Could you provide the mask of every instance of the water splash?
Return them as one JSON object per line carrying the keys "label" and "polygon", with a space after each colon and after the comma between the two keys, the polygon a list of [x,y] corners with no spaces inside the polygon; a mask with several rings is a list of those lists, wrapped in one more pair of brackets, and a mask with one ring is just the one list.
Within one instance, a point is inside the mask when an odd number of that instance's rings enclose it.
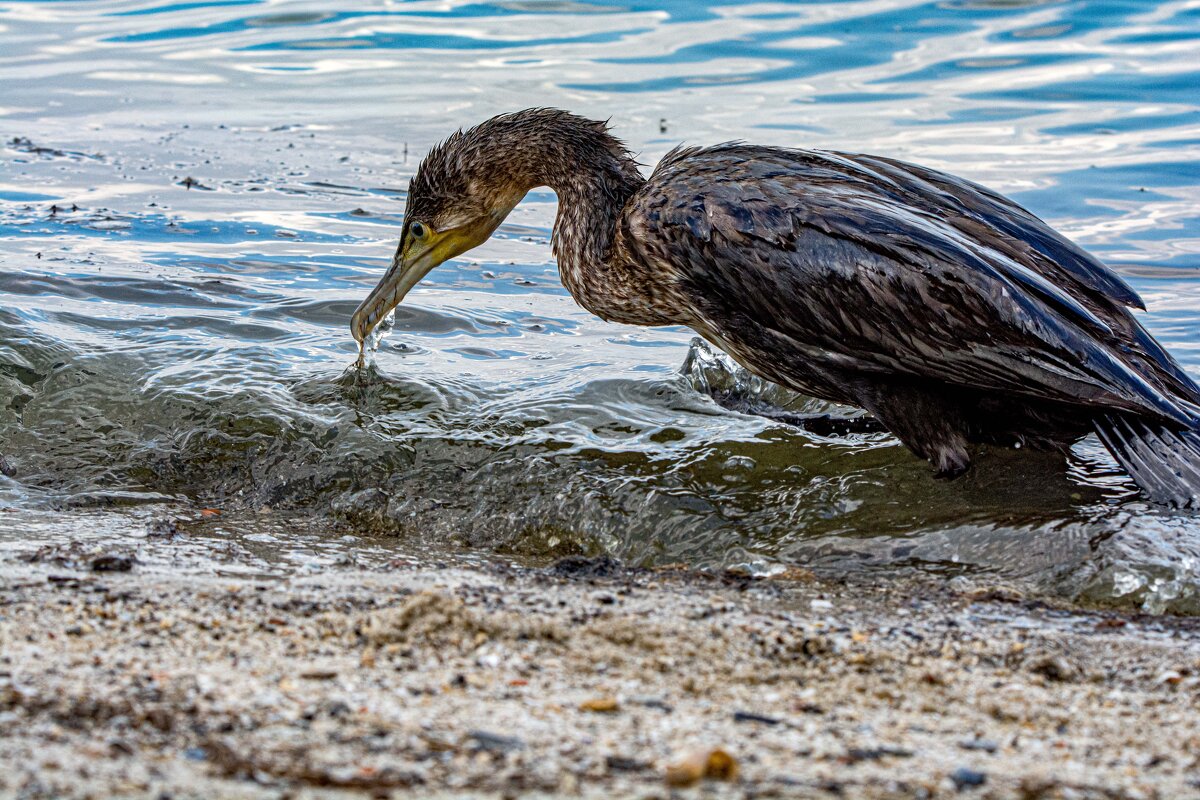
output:
{"label": "water splash", "polygon": [[354,366],[355,370],[361,370],[372,363],[381,343],[395,325],[395,309],[387,313],[363,340],[360,344],[359,354]]}
{"label": "water splash", "polygon": [[724,408],[741,413],[760,416],[810,431],[876,433],[884,430],[859,409],[822,400],[789,390],[755,375],[739,365],[727,354],[714,348],[702,339],[693,338],[681,371],[693,388],[708,395]]}

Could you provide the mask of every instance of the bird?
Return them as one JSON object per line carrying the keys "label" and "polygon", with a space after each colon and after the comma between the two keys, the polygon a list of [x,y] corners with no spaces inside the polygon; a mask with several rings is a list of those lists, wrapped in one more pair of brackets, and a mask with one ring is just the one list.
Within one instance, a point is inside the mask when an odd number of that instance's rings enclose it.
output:
{"label": "bird", "polygon": [[864,409],[941,478],[956,478],[970,469],[979,444],[1067,453],[1073,444],[1093,431],[1151,502],[1177,507],[1200,507],[1200,387],[1132,315],[1146,304],[1117,273],[1009,198],[968,180],[890,157],[732,142],[673,148],[646,177],[628,148],[605,123],[554,108],[532,108],[500,115],[456,132],[429,150],[410,180],[398,247],[384,276],[351,316],[351,332],[359,344],[431,269],[485,242],[531,189],[548,186],[559,199],[551,240],[562,283],[580,306],[607,321],[644,326],[685,326],[725,352],[749,372],[799,393]]}

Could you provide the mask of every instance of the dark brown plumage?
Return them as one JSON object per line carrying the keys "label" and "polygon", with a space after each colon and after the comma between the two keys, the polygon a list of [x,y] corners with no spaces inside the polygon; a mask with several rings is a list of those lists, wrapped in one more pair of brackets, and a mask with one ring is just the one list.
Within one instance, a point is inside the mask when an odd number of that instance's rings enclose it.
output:
{"label": "dark brown plumage", "polygon": [[358,340],[435,264],[482,242],[529,189],[549,185],[560,197],[553,244],[564,285],[582,306],[603,318],[633,325],[688,325],[761,377],[821,398],[863,407],[942,475],[954,476],[969,468],[968,442],[1063,449],[1093,429],[1149,495],[1163,502],[1188,506],[1200,499],[1200,389],[1128,311],[1142,301],[1116,274],[1013,202],[985,188],[943,173],[881,157],[734,144],[672,150],[645,180],[627,150],[602,124],[553,109],[534,109],[498,117],[454,135],[430,152],[411,183],[400,247],[387,276],[354,315],[353,329]]}

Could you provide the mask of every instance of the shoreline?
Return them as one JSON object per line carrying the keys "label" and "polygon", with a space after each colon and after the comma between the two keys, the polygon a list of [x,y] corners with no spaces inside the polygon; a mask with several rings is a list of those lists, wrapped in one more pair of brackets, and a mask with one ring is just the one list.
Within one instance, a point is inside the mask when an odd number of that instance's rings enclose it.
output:
{"label": "shoreline", "polygon": [[[610,559],[571,558],[546,569],[401,564],[386,570],[337,569],[270,580],[127,571],[83,572],[38,563],[6,570],[0,608],[0,797],[663,797],[695,791],[721,797],[1173,798],[1200,794],[1200,620],[1057,607],[984,583],[960,592],[931,580],[827,580],[796,569],[777,579],[623,567]],[[725,781],[702,777],[714,748],[730,756],[734,768],[707,770]]]}

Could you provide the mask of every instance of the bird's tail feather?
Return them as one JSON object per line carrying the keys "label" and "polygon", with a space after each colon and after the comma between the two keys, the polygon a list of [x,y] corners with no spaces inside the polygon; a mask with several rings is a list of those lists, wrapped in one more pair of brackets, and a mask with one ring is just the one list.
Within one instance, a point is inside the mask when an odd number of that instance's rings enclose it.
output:
{"label": "bird's tail feather", "polygon": [[1133,478],[1150,500],[1177,507],[1200,508],[1200,430],[1176,430],[1157,423],[1125,415],[1112,415],[1096,419],[1095,428],[1103,443]]}

